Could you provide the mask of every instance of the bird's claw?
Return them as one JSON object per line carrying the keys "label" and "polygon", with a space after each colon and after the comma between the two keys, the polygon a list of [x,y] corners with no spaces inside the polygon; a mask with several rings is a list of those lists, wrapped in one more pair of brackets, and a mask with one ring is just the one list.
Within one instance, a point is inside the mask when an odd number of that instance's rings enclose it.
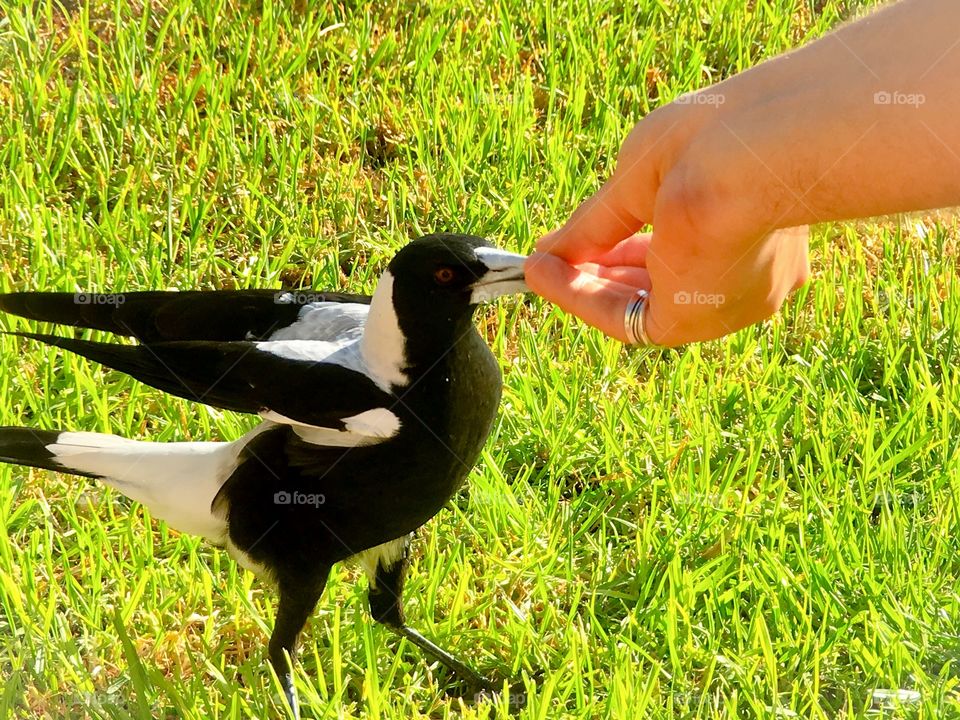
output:
{"label": "bird's claw", "polygon": [[[491,702],[496,703],[505,700],[511,711],[519,711],[526,706],[528,698],[527,685],[522,681],[515,682],[505,689],[503,682],[497,682],[484,678],[480,678],[479,682],[471,683],[470,689],[472,693],[470,696],[471,704],[477,704],[483,702]],[[544,674],[542,670],[539,670],[529,677],[534,682],[540,679]]]}

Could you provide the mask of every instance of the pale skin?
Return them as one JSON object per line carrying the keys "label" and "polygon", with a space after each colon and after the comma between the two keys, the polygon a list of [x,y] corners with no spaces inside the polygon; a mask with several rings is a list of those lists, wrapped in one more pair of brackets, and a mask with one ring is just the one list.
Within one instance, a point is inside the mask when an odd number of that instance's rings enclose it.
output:
{"label": "pale skin", "polygon": [[564,226],[543,237],[525,267],[530,289],[613,337],[626,342],[624,310],[639,287],[650,292],[645,327],[653,344],[672,346],[721,337],[777,313],[789,293],[808,280],[808,224],[960,205],[960,3],[956,0],[901,0],[803,47],[656,110],[635,125],[621,147],[615,171],[605,184],[576,210]]}

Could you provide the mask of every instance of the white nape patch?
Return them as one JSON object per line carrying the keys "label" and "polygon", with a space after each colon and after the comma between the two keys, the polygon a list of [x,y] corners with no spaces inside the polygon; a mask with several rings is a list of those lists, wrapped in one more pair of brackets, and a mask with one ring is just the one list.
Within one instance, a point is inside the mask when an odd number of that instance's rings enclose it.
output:
{"label": "white nape patch", "polygon": [[222,485],[235,469],[240,451],[255,435],[271,425],[262,424],[234,442],[195,442],[161,443],[136,441],[111,435],[79,432],[63,432],[46,448],[63,467],[101,476],[102,482],[147,507],[153,517],[163,520],[179,531],[202,536],[217,544],[222,544],[226,535],[226,521],[212,512],[211,505]]}
{"label": "white nape patch", "polygon": [[522,271],[527,256],[514,253],[495,247],[484,247],[482,246],[475,249],[475,254],[489,270],[493,271],[512,270],[517,270]]}
{"label": "white nape patch", "polygon": [[371,589],[376,589],[376,578],[378,566],[382,566],[386,569],[391,568],[403,555],[412,537],[410,534],[365,550],[353,556],[350,560],[355,560],[360,564],[369,580]]}
{"label": "white nape patch", "polygon": [[389,391],[390,386],[404,386],[410,381],[405,371],[407,364],[405,350],[405,338],[400,327],[393,300],[394,279],[390,271],[385,271],[378,282],[377,288],[373,296],[361,344],[361,355],[372,379],[382,388]]}
{"label": "white nape patch", "polygon": [[306,424],[269,410],[260,413],[260,417],[271,422],[288,425],[306,442],[317,445],[332,447],[358,447],[380,443],[396,435],[401,425],[399,418],[387,408],[376,408],[344,419],[345,431]]}

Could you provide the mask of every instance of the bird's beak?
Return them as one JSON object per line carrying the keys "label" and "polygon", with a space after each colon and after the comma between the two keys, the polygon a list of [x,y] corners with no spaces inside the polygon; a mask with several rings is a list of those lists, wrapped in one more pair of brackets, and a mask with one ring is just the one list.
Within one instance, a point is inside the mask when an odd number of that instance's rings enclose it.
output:
{"label": "bird's beak", "polygon": [[524,264],[528,257],[491,247],[480,247],[475,250],[476,255],[487,269],[472,285],[471,304],[476,304],[494,299],[505,294],[530,292],[524,280]]}

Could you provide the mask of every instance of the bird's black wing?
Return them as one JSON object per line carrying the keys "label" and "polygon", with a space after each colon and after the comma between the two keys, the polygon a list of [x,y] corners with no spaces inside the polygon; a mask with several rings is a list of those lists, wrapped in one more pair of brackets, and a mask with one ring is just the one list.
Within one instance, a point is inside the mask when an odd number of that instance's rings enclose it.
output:
{"label": "bird's black wing", "polygon": [[258,348],[258,343],[242,341],[229,342],[191,341],[160,342],[147,345],[119,345],[33,333],[11,333],[65,349],[125,373],[146,384],[186,399],[229,410],[248,413],[274,412],[299,423],[338,430],[344,429],[344,419],[373,409],[391,407],[395,400],[364,373],[321,359],[290,359]]}
{"label": "bird's black wing", "polygon": [[316,302],[369,304],[370,296],[334,292],[258,290],[224,290],[220,291],[147,291],[112,294],[48,292],[23,292],[0,294],[0,310],[33,320],[106,331],[135,338],[144,343],[199,340],[216,341],[260,340],[269,338],[272,333],[294,323],[304,306]]}

